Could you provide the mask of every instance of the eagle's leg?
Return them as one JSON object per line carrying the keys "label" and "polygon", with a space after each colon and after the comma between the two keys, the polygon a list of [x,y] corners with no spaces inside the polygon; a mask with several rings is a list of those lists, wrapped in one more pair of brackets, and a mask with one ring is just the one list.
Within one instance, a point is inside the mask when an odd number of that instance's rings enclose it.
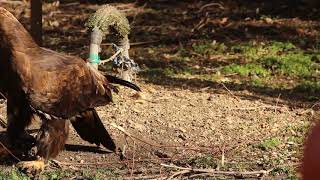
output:
{"label": "eagle's leg", "polygon": [[49,120],[44,120],[41,127],[36,139],[37,143],[37,156],[38,156],[45,160],[56,157],[59,153],[59,152],[63,150],[68,136],[69,128],[69,122],[68,120],[60,119],[51,119]]}
{"label": "eagle's leg", "polygon": [[9,99],[8,98],[7,107],[7,118],[8,120],[7,135],[10,143],[15,149],[26,150],[30,149],[34,144],[35,141],[33,136],[29,135],[25,130],[25,129],[31,122],[33,115],[31,110],[28,105],[20,101],[19,103],[15,103]]}
{"label": "eagle's leg", "polygon": [[67,139],[69,128],[69,121],[62,119],[52,119],[48,120],[44,120],[40,129],[37,135],[36,141],[36,155],[34,161],[22,161],[17,164],[18,168],[23,171],[30,174],[30,173],[34,174],[40,172],[44,169],[46,161],[57,156],[59,152],[63,150]]}

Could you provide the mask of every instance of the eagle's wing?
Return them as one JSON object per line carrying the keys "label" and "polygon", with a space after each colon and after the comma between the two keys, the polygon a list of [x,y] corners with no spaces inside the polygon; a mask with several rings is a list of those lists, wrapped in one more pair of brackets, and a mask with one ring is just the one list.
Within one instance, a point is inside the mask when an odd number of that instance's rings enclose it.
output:
{"label": "eagle's wing", "polygon": [[76,116],[71,119],[71,122],[74,128],[81,138],[84,140],[97,145],[99,146],[101,144],[106,148],[110,150],[115,152],[116,150],[116,146],[111,137],[105,128],[100,119],[95,109],[91,109],[83,112]]}
{"label": "eagle's wing", "polygon": [[34,110],[61,118],[69,118],[79,113],[98,106],[105,105],[113,100],[111,94],[112,86],[104,76],[90,65],[88,65],[81,59],[73,56],[69,56],[49,50],[41,48],[37,48],[35,49],[30,49],[28,53],[20,52],[14,52],[14,56],[20,59],[22,63],[17,64],[18,73],[22,81],[21,85],[27,99]]}
{"label": "eagle's wing", "polygon": [[[82,59],[72,56],[68,56],[63,54],[39,47],[32,39],[30,35],[12,14],[0,6],[0,53],[2,62],[0,68],[0,92],[4,93],[8,98],[8,103],[13,103],[16,109],[16,104],[22,102],[30,106],[31,109],[46,120],[53,119],[52,121],[44,121],[44,125],[49,124],[60,125],[54,129],[60,132],[51,132],[45,128],[41,130],[48,138],[43,140],[42,144],[52,144],[52,140],[57,141],[61,145],[65,144],[63,139],[62,141],[47,133],[66,133],[67,130],[63,130],[58,128],[65,125],[59,119],[74,119],[72,123],[76,130],[83,139],[96,144],[101,144],[114,151],[115,145],[104,127],[96,112],[93,108],[100,105],[104,105],[112,101],[111,91],[113,88],[109,83],[106,77],[102,75],[95,69],[91,66],[86,64]],[[51,155],[47,154],[45,158],[56,155],[60,148],[52,147],[48,150],[49,147],[40,145],[40,150]],[[129,86],[129,84],[117,79],[112,79],[112,81]],[[54,155],[49,151],[55,149]],[[17,118],[19,120],[23,122],[23,119]],[[138,88],[131,85],[131,87]]]}

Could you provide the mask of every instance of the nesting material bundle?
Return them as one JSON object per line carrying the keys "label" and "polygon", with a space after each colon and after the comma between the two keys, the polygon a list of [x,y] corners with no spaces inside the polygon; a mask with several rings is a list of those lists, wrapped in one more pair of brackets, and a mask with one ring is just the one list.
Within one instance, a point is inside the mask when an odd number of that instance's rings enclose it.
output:
{"label": "nesting material bundle", "polygon": [[[124,62],[126,60],[132,61],[129,56],[130,43],[129,42],[128,35],[130,31],[130,28],[128,20],[123,13],[116,8],[110,5],[105,5],[100,8],[93,14],[89,18],[86,24],[86,26],[92,29],[91,38],[89,59],[91,64],[97,68],[100,62],[99,52],[101,51],[100,45],[103,39],[107,36],[113,34],[119,39],[117,45],[122,50],[120,54],[121,59],[125,60],[120,62]],[[114,63],[119,70],[121,78],[122,78],[128,81],[132,81],[133,71],[129,66],[123,65],[128,63]]]}
{"label": "nesting material bundle", "polygon": [[98,9],[95,13],[90,16],[87,23],[87,27],[94,29],[96,27],[105,35],[107,35],[115,32],[111,32],[111,28],[114,29],[117,34],[118,35],[123,38],[128,36],[129,32],[130,32],[130,28],[128,20],[123,13],[114,7],[110,5],[104,5],[104,6]]}

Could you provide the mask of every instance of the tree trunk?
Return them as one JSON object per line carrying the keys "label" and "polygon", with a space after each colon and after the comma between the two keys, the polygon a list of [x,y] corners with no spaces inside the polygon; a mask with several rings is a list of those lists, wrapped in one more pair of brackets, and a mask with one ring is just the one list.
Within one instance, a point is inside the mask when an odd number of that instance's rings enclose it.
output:
{"label": "tree trunk", "polygon": [[31,34],[33,38],[39,46],[42,46],[42,0],[31,0]]}

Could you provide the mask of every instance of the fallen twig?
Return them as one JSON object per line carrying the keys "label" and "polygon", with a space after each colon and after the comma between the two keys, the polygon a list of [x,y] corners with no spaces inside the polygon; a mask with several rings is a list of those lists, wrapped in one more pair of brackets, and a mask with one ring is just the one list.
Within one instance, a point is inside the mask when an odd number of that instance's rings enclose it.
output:
{"label": "fallen twig", "polygon": [[258,106],[256,107],[251,107],[237,108],[229,108],[229,110],[250,110],[265,109],[271,109],[278,110],[276,109],[281,109],[284,107],[276,106]]}
{"label": "fallen twig", "polygon": [[221,165],[224,166],[225,160],[225,144],[223,144],[221,158]]}
{"label": "fallen twig", "polygon": [[192,172],[189,170],[181,170],[183,171],[179,171],[175,173],[168,178],[170,180],[170,179],[174,179],[176,176],[180,176],[187,173]]}
{"label": "fallen twig", "polygon": [[14,1],[10,0],[12,1],[4,0],[0,0],[0,3],[10,4],[17,5],[22,5],[26,3],[23,1]]}
{"label": "fallen twig", "polygon": [[302,115],[308,113],[309,113],[311,112],[312,114],[311,118],[312,117],[314,116],[314,111],[317,111],[317,109],[313,109],[316,107],[320,105],[320,101],[318,101],[314,103],[310,108],[306,109],[300,113]]}
{"label": "fallen twig", "polygon": [[320,101],[318,101],[312,105],[311,108],[312,109],[317,106],[320,105]]}
{"label": "fallen twig", "polygon": [[0,91],[0,96],[4,98],[6,100],[7,100],[6,96],[2,93]]}
{"label": "fallen twig", "polygon": [[207,150],[208,152],[208,150],[212,151],[213,149],[213,147],[188,147],[174,146],[170,146],[155,144],[139,138],[134,136],[126,131],[121,127],[117,125],[114,123],[110,123],[111,126],[119,130],[128,136],[137,140],[144,143],[149,145],[152,146],[160,148],[169,148],[178,149],[191,150],[198,151],[203,150]]}
{"label": "fallen twig", "polygon": [[[282,167],[295,166],[299,166],[302,164],[298,163],[295,163],[291,164],[281,165],[274,168],[268,170],[252,171],[251,172],[247,171],[243,172],[231,171],[217,171],[213,169],[197,169],[180,167],[173,165],[161,164],[160,172],[159,174],[153,175],[140,176],[132,177],[125,177],[124,179],[174,179],[178,179],[174,177],[181,175],[194,172],[194,174],[191,174],[187,175],[188,179],[192,179],[200,176],[201,177],[212,176],[210,177],[217,176],[225,175],[230,176],[254,176],[252,175],[261,176],[266,175],[276,168]],[[168,176],[162,173],[161,172],[161,168],[163,167],[180,169],[184,169],[181,171],[175,172],[174,174],[168,177]],[[206,171],[207,172],[202,172],[202,171]],[[201,170],[201,172],[199,171],[197,170]]]}
{"label": "fallen twig", "polygon": [[[156,43],[161,41],[159,40],[154,40],[150,41],[136,42],[130,43],[130,46],[136,46],[140,45],[151,44]],[[114,43],[103,43],[100,45],[105,46],[110,46]]]}
{"label": "fallen twig", "polygon": [[188,176],[190,179],[201,176],[203,177],[208,176],[218,176],[216,174],[208,173],[197,173],[199,174],[195,174]]}
{"label": "fallen twig", "polygon": [[200,8],[197,12],[198,13],[202,12],[205,8],[212,6],[217,6],[221,9],[225,9],[224,8],[220,3],[211,3],[207,4],[201,7]]}
{"label": "fallen twig", "polygon": [[13,157],[18,161],[20,162],[21,160],[10,151],[0,140],[0,145]]}
{"label": "fallen twig", "polygon": [[103,64],[107,62],[111,61],[117,57],[123,50],[122,48],[120,49],[114,54],[109,58],[104,60],[102,60],[101,59],[100,64]]}
{"label": "fallen twig", "polygon": [[224,83],[218,83],[220,84],[228,91],[231,96],[235,98],[239,103],[240,101],[240,99],[236,96],[226,87]]}
{"label": "fallen twig", "polygon": [[101,163],[97,162],[93,163],[79,163],[73,162],[75,163],[71,162],[61,162],[57,160],[51,160],[54,164],[54,165],[59,167],[66,166],[101,166],[106,165],[121,164],[125,164],[129,162],[129,160],[125,161],[113,162],[107,162]]}
{"label": "fallen twig", "polygon": [[130,46],[136,46],[140,45],[151,44],[160,42],[160,40],[152,40],[154,41],[150,41],[138,42],[130,43]]}
{"label": "fallen twig", "polygon": [[130,177],[133,177],[135,162],[135,141],[132,143],[134,143],[133,146],[133,151],[132,162],[132,166],[131,170]]}
{"label": "fallen twig", "polygon": [[273,170],[273,168],[268,170],[250,171],[246,171],[242,172],[238,171],[218,171],[214,169],[207,169],[189,168],[181,167],[174,165],[162,164],[160,165],[165,167],[172,168],[173,168],[181,170],[187,170],[191,172],[204,173],[208,173],[208,175],[218,175],[216,174],[223,175],[233,175],[231,176],[237,175],[241,176],[252,175],[263,175],[267,174]]}
{"label": "fallen twig", "polygon": [[[281,93],[280,93],[277,98],[276,101],[276,105],[277,107],[281,96]],[[276,109],[274,109],[274,113],[276,113]]]}
{"label": "fallen twig", "polygon": [[[57,160],[51,160],[55,166],[61,167],[64,166],[101,166],[105,165],[122,164],[127,165],[128,163],[132,163],[134,161],[135,163],[142,162],[146,162],[150,163],[159,164],[159,160],[164,160],[162,161],[169,160],[173,160],[170,158],[161,158],[157,159],[138,159],[140,160],[134,159],[129,159],[121,161],[115,162],[100,162],[88,163],[70,162],[61,162]],[[173,159],[176,160],[180,160],[178,159]]]}
{"label": "fallen twig", "polygon": [[0,115],[0,126],[3,128],[7,128],[7,124]]}
{"label": "fallen twig", "polygon": [[136,180],[145,179],[143,180],[148,179],[158,179],[156,180],[163,179],[167,179],[160,174],[158,175],[151,175],[145,176],[131,177],[124,177],[124,179],[133,180],[131,179]]}
{"label": "fallen twig", "polygon": [[59,161],[55,160],[56,159],[52,159],[48,162],[52,163],[52,165],[54,165],[56,167],[61,169],[62,167]]}
{"label": "fallen twig", "polygon": [[61,6],[65,7],[76,6],[80,4],[80,2],[72,2],[70,3],[62,3]]}
{"label": "fallen twig", "polygon": [[207,18],[202,19],[192,30],[193,33],[195,30],[199,30],[198,31],[206,25],[208,24],[209,18],[205,17]]}

